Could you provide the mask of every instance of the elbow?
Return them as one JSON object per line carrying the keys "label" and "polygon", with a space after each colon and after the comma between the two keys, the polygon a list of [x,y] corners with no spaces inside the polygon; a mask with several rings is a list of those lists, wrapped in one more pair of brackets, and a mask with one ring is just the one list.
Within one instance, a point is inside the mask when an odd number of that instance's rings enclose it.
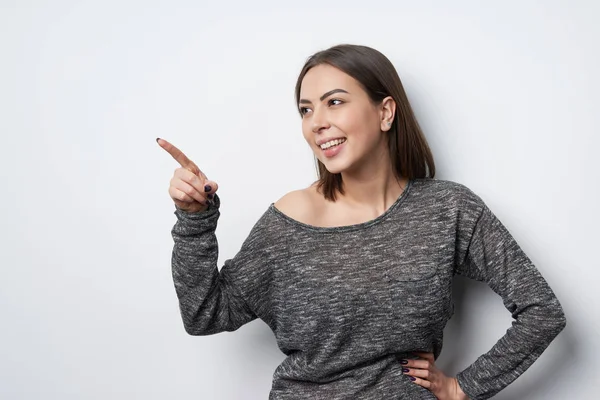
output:
{"label": "elbow", "polygon": [[186,333],[191,336],[205,336],[219,333],[222,329],[222,316],[215,304],[210,297],[206,297],[200,300],[194,299],[189,295],[180,297],[180,309],[182,322]]}
{"label": "elbow", "polygon": [[198,318],[197,315],[193,316],[185,315],[182,314],[182,320],[185,331],[188,335],[193,336],[203,336],[211,334],[210,330],[211,326],[203,320]]}
{"label": "elbow", "polygon": [[187,324],[184,323],[184,328],[187,334],[191,336],[205,336],[214,334],[218,332],[219,331],[212,331],[208,329],[202,328],[197,325]]}
{"label": "elbow", "polygon": [[547,323],[546,323],[548,335],[553,338],[557,336],[567,325],[566,316],[562,307],[560,303],[556,303],[552,308],[547,314]]}
{"label": "elbow", "polygon": [[223,324],[213,319],[193,318],[188,319],[190,320],[183,319],[183,325],[186,333],[192,336],[205,336],[212,335],[223,332],[233,330],[227,324]]}
{"label": "elbow", "polygon": [[193,317],[183,318],[183,325],[186,332],[187,333],[192,336],[205,336],[215,334],[220,332],[223,330],[222,327],[214,323],[215,322],[205,318],[200,318],[197,314]]}
{"label": "elbow", "polygon": [[566,316],[562,308],[559,308],[559,312],[558,312],[554,322],[554,329],[555,335],[558,335],[566,326],[567,325]]}
{"label": "elbow", "polygon": [[202,335],[202,331],[197,330],[197,329],[190,325],[184,323],[184,328],[187,334],[191,336],[200,336]]}

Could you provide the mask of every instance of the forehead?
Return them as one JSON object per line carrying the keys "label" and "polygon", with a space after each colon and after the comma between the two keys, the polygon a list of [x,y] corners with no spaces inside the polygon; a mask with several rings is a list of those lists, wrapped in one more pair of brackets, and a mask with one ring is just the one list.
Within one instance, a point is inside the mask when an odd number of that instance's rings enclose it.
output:
{"label": "forehead", "polygon": [[344,89],[353,94],[358,94],[363,91],[358,82],[354,78],[342,71],[334,67],[327,64],[321,64],[310,69],[303,78],[300,91],[300,98],[313,101],[318,100],[321,95],[333,89]]}

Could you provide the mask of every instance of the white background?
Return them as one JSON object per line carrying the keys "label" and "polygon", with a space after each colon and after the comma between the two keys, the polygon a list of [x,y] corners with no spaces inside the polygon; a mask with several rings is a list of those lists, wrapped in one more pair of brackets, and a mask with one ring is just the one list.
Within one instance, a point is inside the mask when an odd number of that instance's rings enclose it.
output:
{"label": "white background", "polygon": [[[275,367],[284,359],[267,324],[257,319],[234,332],[202,337],[188,336],[183,329],[171,275],[172,227],[176,220],[167,190],[176,162],[154,142],[156,137],[166,138],[186,152],[219,186],[222,207],[217,234],[220,246],[220,265],[235,254],[263,210],[287,192],[308,186],[316,177],[312,154],[303,137],[292,93],[297,75],[309,54],[339,43],[365,44],[381,51],[394,63],[434,153],[439,178],[461,182],[480,195],[506,225],[552,287],[566,311],[567,327],[528,371],[498,395],[498,399],[598,399],[600,304],[598,246],[600,168],[592,158],[598,152],[600,7],[596,1],[379,1],[297,2],[99,1],[0,1],[1,250],[0,255],[0,397],[6,399],[267,399]],[[483,284],[457,278],[455,285],[457,313],[446,328],[445,347],[437,365],[452,376],[490,348],[512,323],[499,297]]]}

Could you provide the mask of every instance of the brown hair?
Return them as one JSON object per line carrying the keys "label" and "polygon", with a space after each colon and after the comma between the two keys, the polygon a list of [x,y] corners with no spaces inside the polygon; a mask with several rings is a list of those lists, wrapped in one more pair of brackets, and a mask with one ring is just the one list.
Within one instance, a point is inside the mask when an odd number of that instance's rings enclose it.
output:
{"label": "brown hair", "polygon": [[[339,69],[357,80],[366,92],[373,103],[378,105],[386,96],[391,96],[396,104],[395,116],[391,128],[388,132],[388,146],[391,160],[397,180],[404,176],[409,179],[418,178],[433,178],[435,174],[435,166],[432,153],[411,107],[398,74],[390,60],[380,52],[367,46],[344,44],[340,44],[314,54],[308,58],[299,75],[295,89],[295,99],[298,106],[302,81],[307,72],[312,68],[321,64],[327,64]],[[315,155],[315,161],[317,165],[318,189],[322,188],[326,200],[336,201],[336,191],[344,195],[343,184],[341,174],[331,174]]]}

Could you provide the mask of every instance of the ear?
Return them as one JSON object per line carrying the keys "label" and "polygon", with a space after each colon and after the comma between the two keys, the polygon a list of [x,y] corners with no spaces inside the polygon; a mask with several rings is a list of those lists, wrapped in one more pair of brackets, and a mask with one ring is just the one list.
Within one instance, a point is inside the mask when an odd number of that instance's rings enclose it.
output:
{"label": "ear", "polygon": [[396,104],[394,100],[390,95],[382,100],[380,107],[380,129],[385,132],[391,129],[395,116]]}

